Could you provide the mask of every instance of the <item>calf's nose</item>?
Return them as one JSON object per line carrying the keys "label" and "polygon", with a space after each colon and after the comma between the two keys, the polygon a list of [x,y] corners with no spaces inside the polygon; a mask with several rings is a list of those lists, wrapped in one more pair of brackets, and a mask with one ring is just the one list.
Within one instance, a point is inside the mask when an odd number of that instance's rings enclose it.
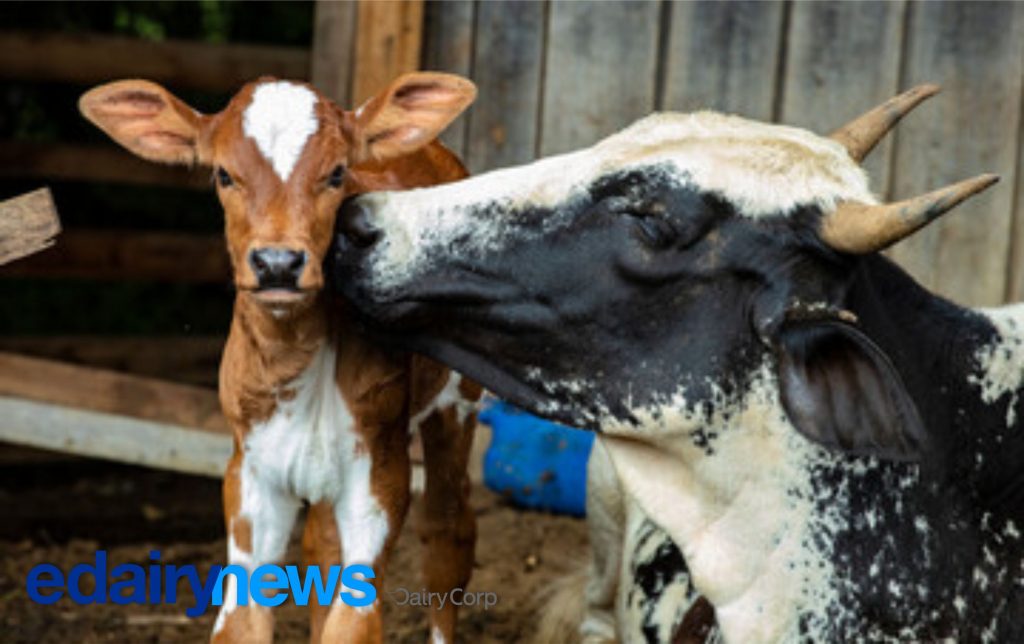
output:
{"label": "calf's nose", "polygon": [[372,225],[370,212],[368,208],[360,203],[359,197],[353,197],[348,199],[342,204],[338,219],[338,226],[341,232],[353,246],[364,249],[373,245],[381,236],[381,231]]}
{"label": "calf's nose", "polygon": [[283,248],[268,247],[253,249],[249,255],[249,262],[255,274],[260,289],[278,288],[291,289],[296,289],[301,275],[307,260],[307,254],[303,251],[299,251]]}

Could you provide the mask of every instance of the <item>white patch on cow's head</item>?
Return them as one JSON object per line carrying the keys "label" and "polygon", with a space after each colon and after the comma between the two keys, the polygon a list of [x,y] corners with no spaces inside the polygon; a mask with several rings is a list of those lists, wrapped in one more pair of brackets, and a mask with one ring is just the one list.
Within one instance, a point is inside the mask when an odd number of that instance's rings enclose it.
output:
{"label": "white patch on cow's head", "polygon": [[285,81],[278,81],[259,84],[253,93],[251,102],[244,112],[243,127],[245,135],[253,139],[261,153],[271,164],[277,175],[286,182],[301,155],[307,141],[318,130],[319,124],[315,109],[318,98],[314,92],[305,86]]}
{"label": "white patch on cow's head", "polygon": [[786,214],[801,206],[818,206],[824,213],[833,210],[838,202],[850,200],[876,204],[863,169],[851,159],[841,144],[802,129],[768,124],[712,112],[690,114],[664,113],[651,115],[588,149],[540,160],[528,165],[492,172],[448,185],[401,192],[379,193],[363,198],[375,212],[374,223],[386,233],[373,258],[376,284],[384,288],[409,278],[431,247],[450,248],[448,242],[457,238],[475,250],[500,246],[509,222],[481,212],[490,209],[512,212],[529,208],[555,209],[584,194],[600,178],[619,172],[657,167],[681,185],[720,195],[742,215],[754,218]]}
{"label": "white patch on cow's head", "polygon": [[988,404],[994,404],[1005,395],[1010,395],[1006,418],[1008,426],[1016,423],[1015,411],[1020,389],[1024,383],[1024,303],[1004,307],[976,310],[988,319],[998,332],[998,337],[994,342],[980,347],[974,355],[977,365],[977,371],[968,375],[968,382],[980,387],[982,401]]}

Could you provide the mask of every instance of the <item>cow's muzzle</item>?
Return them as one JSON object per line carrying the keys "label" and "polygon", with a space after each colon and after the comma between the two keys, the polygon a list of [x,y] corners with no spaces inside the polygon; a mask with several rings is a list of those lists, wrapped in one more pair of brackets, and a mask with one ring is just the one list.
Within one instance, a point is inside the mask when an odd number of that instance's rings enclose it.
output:
{"label": "cow's muzzle", "polygon": [[382,231],[374,226],[371,222],[371,211],[356,197],[347,199],[342,205],[338,217],[338,229],[354,248],[367,249],[374,245],[382,236]]}

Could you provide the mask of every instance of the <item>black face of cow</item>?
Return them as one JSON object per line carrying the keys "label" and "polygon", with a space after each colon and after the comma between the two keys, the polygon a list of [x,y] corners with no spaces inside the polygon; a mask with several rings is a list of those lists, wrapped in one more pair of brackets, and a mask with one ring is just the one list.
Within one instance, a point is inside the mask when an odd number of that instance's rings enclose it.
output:
{"label": "black face of cow", "polygon": [[[801,432],[819,442],[851,452],[915,458],[925,438],[918,414],[891,362],[841,308],[858,259],[830,248],[818,233],[824,206],[845,200],[870,200],[863,174],[841,148],[800,131],[702,115],[688,123],[698,141],[660,143],[665,123],[637,126],[590,150],[427,190],[363,195],[343,206],[329,271],[346,296],[393,342],[431,356],[472,377],[502,397],[539,414],[579,426],[628,433],[642,432],[669,409],[704,410],[727,403],[768,365],[787,416]],[[709,127],[723,129],[721,140],[707,146],[701,138]]]}
{"label": "black face of cow", "polygon": [[[464,214],[469,220],[503,222],[499,243],[475,244],[471,237],[456,235],[432,249],[411,278],[380,285],[373,272],[375,246],[365,244],[366,235],[345,234],[346,227],[365,231],[374,199],[348,202],[341,215],[334,270],[346,295],[373,320],[387,324],[392,341],[434,357],[478,380],[503,397],[538,414],[586,428],[636,422],[632,410],[662,404],[682,392],[684,405],[698,405],[713,399],[722,383],[740,390],[770,350],[780,352],[789,384],[783,393],[797,424],[816,440],[852,451],[878,451],[897,458],[915,455],[922,436],[916,411],[884,356],[831,305],[842,300],[853,260],[831,252],[811,232],[819,214],[815,207],[758,219],[739,216],[728,201],[680,182],[662,167],[654,166],[601,176],[582,194],[554,208],[518,207],[491,202]],[[829,360],[841,366],[821,392],[807,386],[807,373],[826,371]],[[836,391],[842,394],[833,404],[815,406],[814,398],[834,399]],[[878,404],[853,399],[865,395]]]}
{"label": "black face of cow", "polygon": [[[674,184],[658,167],[610,175],[595,182],[585,195],[555,209],[529,207],[513,211],[496,206],[481,207],[472,217],[512,222],[503,233],[504,244],[498,253],[466,249],[452,262],[429,260],[415,279],[383,291],[375,289],[364,260],[373,249],[359,249],[349,235],[339,237],[337,269],[345,273],[339,280],[348,295],[373,318],[392,324],[400,341],[448,362],[521,405],[566,422],[592,427],[604,412],[628,420],[628,404],[643,403],[658,395],[672,395],[684,372],[680,365],[707,361],[694,359],[694,351],[712,355],[735,340],[745,299],[758,288],[757,276],[726,270],[736,249],[737,222],[724,201]],[[357,201],[342,211],[341,224],[359,217]],[[734,334],[711,333],[729,324]],[[636,398],[618,387],[629,382]],[[709,339],[720,339],[723,346],[713,346]]]}

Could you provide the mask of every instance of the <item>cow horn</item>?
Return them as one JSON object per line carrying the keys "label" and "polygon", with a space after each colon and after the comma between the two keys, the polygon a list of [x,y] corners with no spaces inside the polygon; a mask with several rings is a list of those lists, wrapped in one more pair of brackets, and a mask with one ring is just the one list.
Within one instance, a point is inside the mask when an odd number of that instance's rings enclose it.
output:
{"label": "cow horn", "polygon": [[847,150],[852,159],[859,162],[864,159],[888,131],[898,123],[901,118],[923,101],[940,91],[940,86],[933,84],[922,84],[892,98],[848,123],[830,134],[829,138],[842,144]]}
{"label": "cow horn", "polygon": [[843,202],[831,213],[823,218],[820,229],[820,237],[835,250],[853,254],[865,254],[882,250],[915,232],[969,197],[989,187],[999,180],[999,176],[994,174],[984,174],[908,200],[889,204],[872,205],[855,202]]}

